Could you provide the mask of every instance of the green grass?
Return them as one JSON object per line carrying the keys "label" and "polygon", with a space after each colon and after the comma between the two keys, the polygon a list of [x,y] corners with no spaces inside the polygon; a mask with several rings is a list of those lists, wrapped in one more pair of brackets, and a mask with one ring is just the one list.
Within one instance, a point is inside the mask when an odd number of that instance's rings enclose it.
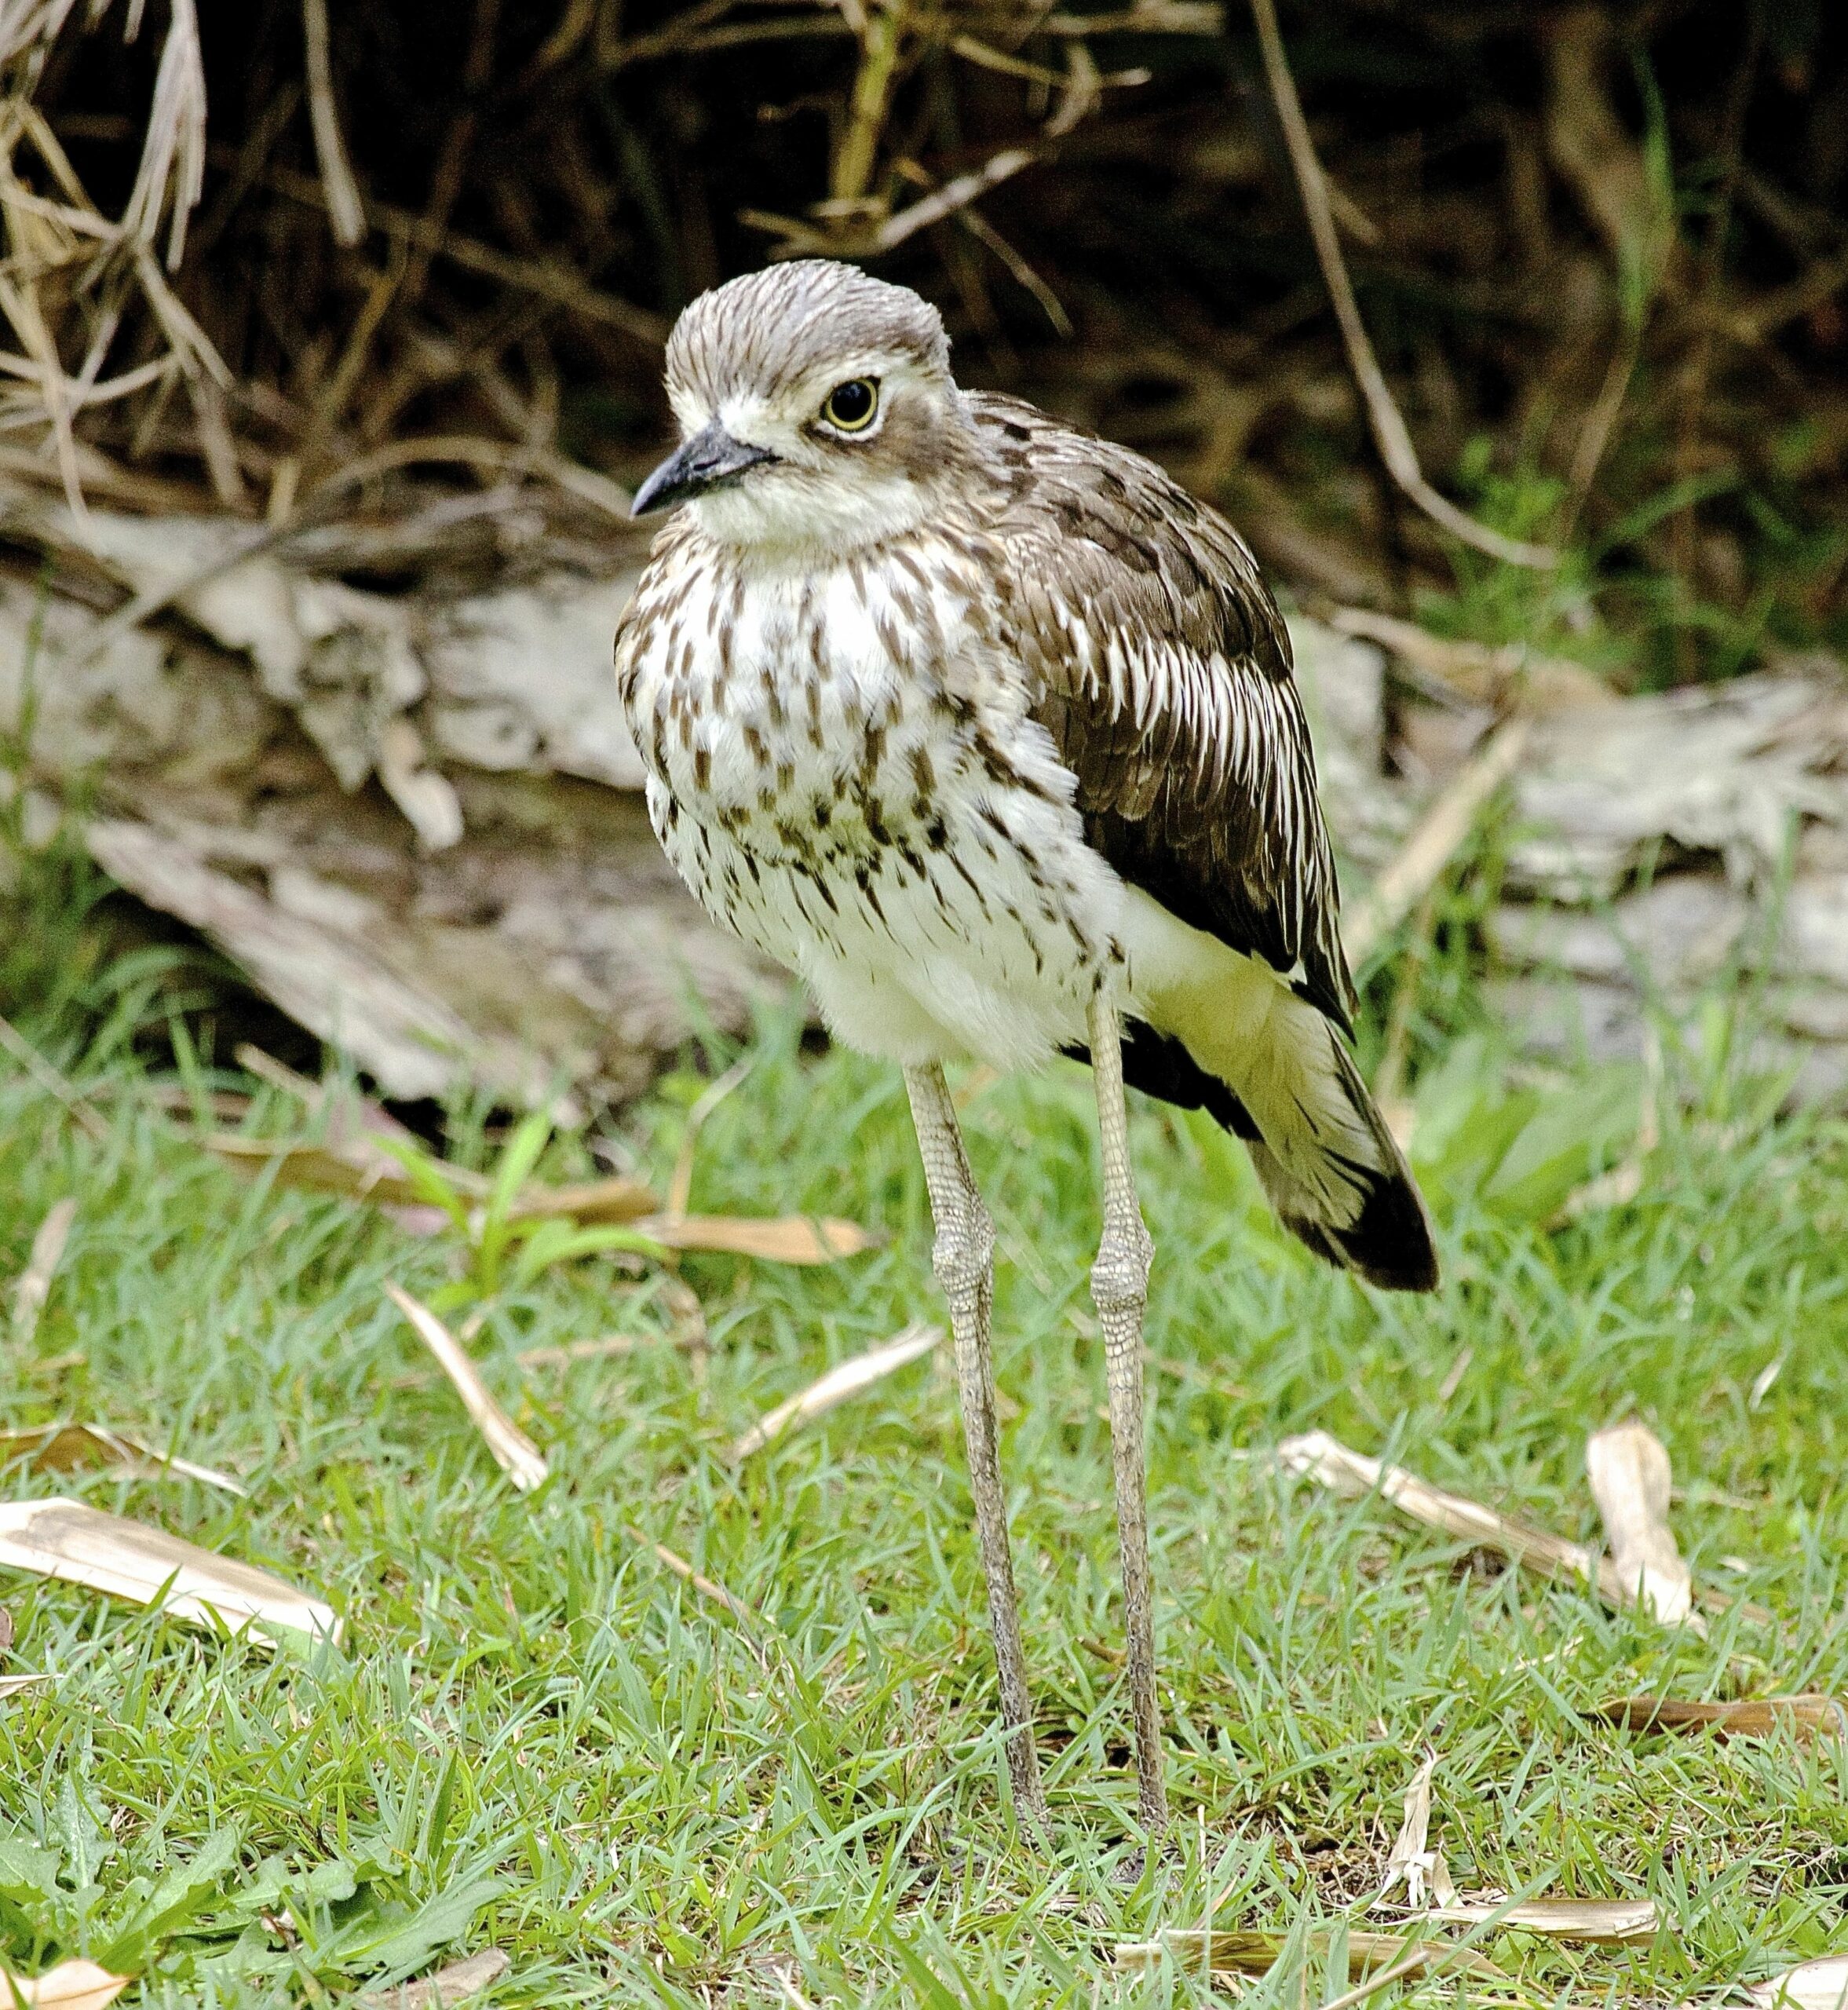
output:
{"label": "green grass", "polygon": [[[599,1256],[494,1299],[473,1351],[553,1465],[537,1496],[514,1493],[382,1288],[433,1295],[461,1274],[456,1243],[414,1237],[360,1206],[247,1185],[189,1145],[126,1044],[126,1007],[89,1053],[35,1024],[109,1116],[103,1143],[0,1060],[0,1278],[16,1274],[45,1210],[68,1193],[81,1210],[47,1312],[30,1347],[0,1349],[0,1422],[100,1419],[246,1476],[251,1498],[90,1475],[72,1490],[321,1590],[347,1617],[345,1648],[266,1653],[70,1587],[0,1577],[20,1636],[10,1664],[53,1678],[0,1703],[0,1953],[26,1972],[82,1950],[142,1971],[140,2001],[175,2005],[320,2003],[491,1943],[513,1962],[486,2003],[775,2004],[783,1968],[815,2004],[1043,2005],[1205,2001],[1193,1976],[1114,1977],[1111,1944],[1200,1920],[1284,1931],[1346,1916],[1375,1891],[1405,1782],[1427,1749],[1439,1753],[1433,1832],[1460,1887],[1657,1899],[1667,1925],[1654,1945],[1614,1953],[1491,1941],[1536,1999],[1676,2001],[1840,1943],[1848,1890],[1848,1768],[1835,1748],[1646,1740],[1587,1726],[1581,1706],[1645,1688],[1698,1696],[1848,1687],[1843,1558],[1848,1537],[1848,1133],[1726,1108],[1671,1122],[1638,1202],[1554,1233],[1532,1224],[1599,1156],[1600,1120],[1622,1079],[1510,1087],[1489,1048],[1424,1076],[1448,1283],[1430,1302],[1373,1298],[1281,1241],[1217,1135],[1143,1106],[1134,1136],[1156,1254],[1149,1329],[1152,1493],[1174,1847],[1141,1862],[1124,1738],[1101,1359],[1085,1287],[1097,1217],[1089,1091],[1076,1071],[977,1090],[965,1114],[1001,1235],[997,1331],[1015,1546],[1057,1835],[1043,1854],[1010,1821],[952,1380],[940,1352],[733,1473],[723,1448],[761,1409],[935,1304],[923,1188],[897,1074],[848,1055],[805,1056],[791,1022],[765,1028],[758,1067],[706,1129],[693,1200],[700,1209],[847,1214],[886,1232],[882,1250],[822,1271],[688,1259],[717,1348],[703,1380],[670,1342],[561,1371],[521,1366],[521,1349],[606,1332],[667,1332],[657,1299]],[[1632,1409],[1655,1424],[1675,1460],[1678,1528],[1698,1574],[1772,1610],[1682,1636],[1492,1566],[1371,1502],[1347,1503],[1280,1481],[1265,1455],[1282,1435],[1317,1427],[1575,1536],[1595,1530],[1582,1466],[1587,1430]],[[769,1655],[623,1532],[632,1522],[764,1612]],[[658,1179],[674,1160],[689,1087],[670,1080],[624,1134]],[[1324,2001],[1339,1988],[1298,1946],[1251,2001]],[[252,1120],[283,1128],[289,1107],[264,1091]],[[55,1484],[13,1467],[11,1498]],[[590,1169],[568,1140],[546,1171]]]}

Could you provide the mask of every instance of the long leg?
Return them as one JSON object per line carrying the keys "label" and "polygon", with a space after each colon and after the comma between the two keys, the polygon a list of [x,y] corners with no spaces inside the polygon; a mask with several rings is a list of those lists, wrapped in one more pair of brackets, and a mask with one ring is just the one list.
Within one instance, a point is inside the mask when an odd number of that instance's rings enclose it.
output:
{"label": "long leg", "polygon": [[1129,1153],[1119,1017],[1114,1006],[1100,994],[1090,1007],[1088,1032],[1099,1117],[1103,1180],[1103,1230],[1099,1254],[1091,1274],[1092,1294],[1104,1333],[1127,1640],[1127,1665],[1135,1732],[1139,1817],[1152,1836],[1165,1830],[1167,1813],[1154,1665],[1152,1587],[1148,1546],[1143,1415],[1142,1336],[1146,1282],[1154,1248],[1139,1209]]}
{"label": "long leg", "polygon": [[970,1471],[998,1671],[1003,1722],[1011,1732],[1006,1749],[1015,1805],[1037,1823],[1045,1823],[1046,1808],[1033,1740],[1032,1708],[1020,1631],[1006,1513],[999,1457],[995,1395],[990,1343],[993,1226],[974,1181],[941,1068],[935,1065],[908,1068],[904,1073],[936,1226],[933,1267],[950,1306]]}

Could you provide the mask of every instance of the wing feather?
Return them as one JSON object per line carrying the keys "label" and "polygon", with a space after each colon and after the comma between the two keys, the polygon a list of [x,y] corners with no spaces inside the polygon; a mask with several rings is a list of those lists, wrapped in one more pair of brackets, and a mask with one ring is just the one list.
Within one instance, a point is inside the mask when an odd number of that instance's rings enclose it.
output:
{"label": "wing feather", "polygon": [[970,401],[1005,481],[998,539],[1009,585],[1009,638],[1032,679],[1034,710],[1076,777],[1088,836],[1119,873],[1183,920],[1293,978],[1306,997],[1349,1031],[1355,994],[1338,934],[1338,897],[1331,849],[1317,792],[1313,756],[1283,620],[1249,551],[1229,524],[1130,450],[1077,433],[1012,400],[978,395]]}

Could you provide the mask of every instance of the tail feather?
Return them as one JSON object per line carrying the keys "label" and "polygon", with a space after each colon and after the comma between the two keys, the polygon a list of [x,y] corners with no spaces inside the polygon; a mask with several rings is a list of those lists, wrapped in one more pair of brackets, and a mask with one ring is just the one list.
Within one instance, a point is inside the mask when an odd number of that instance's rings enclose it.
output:
{"label": "tail feather", "polygon": [[1244,1141],[1264,1190],[1283,1223],[1316,1255],[1382,1289],[1429,1292],[1438,1285],[1438,1265],[1429,1218],[1408,1164],[1355,1066],[1342,1033],[1317,1007],[1264,971],[1262,1007],[1222,1016],[1191,999],[1171,1028],[1132,1021],[1126,1029],[1124,1065],[1127,1081],[1181,1106],[1203,1108]]}
{"label": "tail feather", "polygon": [[1287,1156],[1266,1138],[1247,1145],[1255,1169],[1281,1221],[1313,1252],[1340,1267],[1353,1269],[1378,1288],[1426,1292],[1437,1288],[1440,1273],[1430,1222],[1413,1175],[1336,1032],[1326,1031],[1336,1062],[1331,1073],[1345,1108],[1335,1112],[1306,1104],[1287,1135]]}

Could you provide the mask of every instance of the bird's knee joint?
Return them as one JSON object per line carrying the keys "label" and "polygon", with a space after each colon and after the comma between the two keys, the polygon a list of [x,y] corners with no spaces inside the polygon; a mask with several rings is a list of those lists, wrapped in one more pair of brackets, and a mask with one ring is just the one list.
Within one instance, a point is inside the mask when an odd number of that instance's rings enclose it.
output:
{"label": "bird's knee joint", "polygon": [[1147,1281],[1153,1256],[1153,1242],[1138,1215],[1123,1222],[1108,1222],[1090,1278],[1093,1301],[1101,1313],[1108,1313],[1138,1308],[1145,1301]]}
{"label": "bird's knee joint", "polygon": [[933,1268],[940,1288],[952,1300],[979,1287],[991,1272],[994,1243],[993,1226],[984,1211],[946,1222],[938,1230],[933,1248]]}

